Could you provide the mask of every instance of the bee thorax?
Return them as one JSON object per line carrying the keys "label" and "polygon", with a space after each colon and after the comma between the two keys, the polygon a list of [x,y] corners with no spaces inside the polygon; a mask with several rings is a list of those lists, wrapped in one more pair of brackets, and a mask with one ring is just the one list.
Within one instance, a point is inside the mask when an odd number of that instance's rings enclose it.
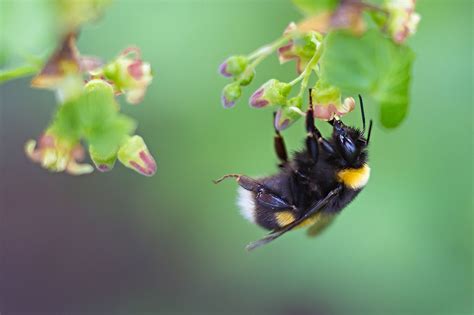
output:
{"label": "bee thorax", "polygon": [[362,167],[358,168],[354,168],[344,169],[339,171],[337,175],[339,180],[346,186],[352,189],[359,189],[364,187],[367,183],[369,179],[370,175],[370,168],[366,163]]}

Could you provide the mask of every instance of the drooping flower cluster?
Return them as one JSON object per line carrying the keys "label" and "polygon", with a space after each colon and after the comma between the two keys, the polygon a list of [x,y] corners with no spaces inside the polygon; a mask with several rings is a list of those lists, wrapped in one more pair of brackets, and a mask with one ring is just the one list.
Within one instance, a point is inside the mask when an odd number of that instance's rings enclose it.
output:
{"label": "drooping flower cluster", "polygon": [[413,35],[416,31],[417,26],[421,18],[419,14],[415,12],[416,0],[391,0],[386,2],[385,7],[389,15],[387,23],[389,33],[395,42],[399,44],[403,43],[409,36]]}
{"label": "drooping flower cluster", "polygon": [[279,47],[277,51],[280,63],[282,64],[292,60],[296,61],[297,72],[301,74],[304,70],[314,55],[322,40],[322,34],[315,32],[300,32],[296,24],[292,22],[288,25],[283,34],[285,36],[291,36],[287,44]]}
{"label": "drooping flower cluster", "polygon": [[150,64],[142,61],[138,48],[133,47],[125,50],[113,61],[105,63],[94,57],[81,57],[75,45],[75,34],[69,34],[64,40],[61,46],[46,63],[43,69],[32,81],[32,87],[52,89],[56,92],[60,105],[49,126],[38,141],[30,140],[25,144],[25,152],[32,161],[53,172],[65,172],[75,175],[91,173],[94,169],[91,165],[78,163],[85,158],[85,150],[81,143],[87,144],[90,157],[97,170],[103,172],[112,170],[117,159],[126,166],[145,176],[152,176],[156,171],[156,164],[145,143],[141,137],[133,134],[137,124],[131,119],[119,112],[120,107],[116,100],[116,95],[125,94],[128,103],[136,104],[143,100],[146,90],[152,79]]}
{"label": "drooping flower cluster", "polygon": [[[380,6],[357,0],[352,1],[340,1],[338,5],[334,5],[333,11],[317,11],[314,16],[309,16],[300,23],[290,23],[283,33],[282,37],[248,55],[237,55],[229,57],[219,66],[219,71],[222,76],[233,79],[231,83],[225,86],[222,92],[222,103],[225,108],[233,107],[242,94],[242,88],[250,83],[255,75],[257,65],[275,51],[281,64],[291,61],[295,61],[298,76],[290,82],[285,82],[272,78],[256,89],[249,99],[249,105],[254,108],[272,107],[276,112],[274,124],[278,130],[285,129],[298,119],[305,115],[303,96],[309,87],[311,89],[315,117],[322,120],[330,120],[344,115],[353,110],[355,106],[355,99],[349,95],[343,98],[343,91],[348,94],[348,89],[343,89],[326,79],[321,71],[321,61],[327,45],[326,34],[337,33],[349,34],[355,38],[361,37],[371,27],[379,27],[378,31],[384,35],[383,40],[388,36],[396,43],[400,44],[404,42],[408,36],[414,33],[420,17],[414,10],[416,0],[386,0],[384,5]],[[364,21],[363,12],[368,11],[375,22],[370,25]],[[316,78],[314,85],[310,85],[312,76]],[[369,80],[377,80],[371,72]],[[307,12],[307,7],[302,5]]]}
{"label": "drooping flower cluster", "polygon": [[[307,88],[311,74],[318,72],[318,62],[322,52],[323,35],[315,31],[302,32],[295,23],[290,23],[283,33],[282,39],[271,45],[264,47],[253,54],[257,62],[253,62],[250,66],[248,61],[252,57],[236,56],[228,58],[220,67],[220,72],[223,76],[238,78],[250,68],[253,76],[255,65],[259,63],[259,58],[263,57],[271,51],[276,51],[282,64],[292,60],[296,61],[296,70],[299,76],[290,82],[282,82],[276,79],[270,79],[257,89],[251,96],[249,100],[249,105],[255,108],[274,107],[276,111],[274,125],[279,130],[284,130],[304,114],[303,109],[303,95]],[[319,82],[315,85],[316,93],[322,97],[316,98],[318,103],[314,104],[316,108],[317,118],[330,119],[336,115],[340,116],[351,110],[354,106],[350,106],[349,101],[341,101],[341,94],[338,88],[325,85],[323,90]],[[224,87],[222,101],[224,107],[232,107],[241,95],[241,84],[239,79],[235,79],[234,82]],[[297,84],[301,84],[297,93],[293,96],[289,95]],[[329,91],[330,97],[324,96]]]}
{"label": "drooping flower cluster", "polygon": [[136,47],[129,47],[120,53],[120,54],[116,59],[97,71],[92,72],[93,76],[102,76],[107,80],[113,83],[117,95],[122,93],[126,95],[126,100],[131,104],[139,104],[143,99],[149,84],[151,83],[152,79],[151,67],[149,63],[145,62],[141,59],[141,51]]}
{"label": "drooping flower cluster", "polygon": [[253,65],[249,64],[249,58],[242,56],[232,56],[223,62],[219,67],[219,71],[222,76],[232,78],[233,82],[225,86],[222,93],[221,100],[224,107],[227,108],[234,106],[235,102],[240,98],[241,94],[242,86],[249,85],[252,81],[254,77],[255,71]]}

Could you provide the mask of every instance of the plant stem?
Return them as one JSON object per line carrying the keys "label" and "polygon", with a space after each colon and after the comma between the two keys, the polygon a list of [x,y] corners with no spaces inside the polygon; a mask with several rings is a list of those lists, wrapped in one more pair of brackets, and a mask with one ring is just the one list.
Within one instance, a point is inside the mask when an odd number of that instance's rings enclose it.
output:
{"label": "plant stem", "polygon": [[289,109],[294,112],[298,113],[298,114],[303,117],[307,114],[304,112],[299,108],[294,106],[290,106]]}
{"label": "plant stem", "polygon": [[20,67],[10,70],[0,72],[0,83],[10,80],[33,75],[40,71],[40,66],[36,65],[27,65]]}
{"label": "plant stem", "polygon": [[315,53],[308,63],[301,75],[291,82],[290,83],[290,84],[294,84],[301,80],[302,80],[299,93],[298,92],[298,97],[302,97],[303,94],[308,84],[312,71],[314,71],[320,58],[322,54],[323,48],[323,44],[321,43],[319,47],[316,49]]}
{"label": "plant stem", "polygon": [[249,54],[247,58],[251,60],[251,59],[255,59],[250,65],[250,67],[254,68],[277,49],[284,44],[289,40],[289,36],[282,36],[271,44],[264,46]]}

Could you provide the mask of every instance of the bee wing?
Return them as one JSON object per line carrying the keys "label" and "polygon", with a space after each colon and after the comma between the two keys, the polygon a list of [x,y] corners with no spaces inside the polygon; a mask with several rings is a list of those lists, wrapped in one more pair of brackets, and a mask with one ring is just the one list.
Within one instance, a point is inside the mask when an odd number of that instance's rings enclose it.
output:
{"label": "bee wing", "polygon": [[317,213],[322,209],[334,198],[338,195],[342,188],[340,185],[333,190],[328,193],[328,195],[314,204],[302,217],[296,220],[282,228],[273,232],[272,232],[263,238],[247,245],[246,248],[249,251],[253,250],[272,241],[277,238],[294,228],[309,218]]}
{"label": "bee wing", "polygon": [[315,237],[324,231],[334,220],[336,216],[335,214],[323,214],[321,213],[317,215],[316,220],[307,230],[307,235],[310,237]]}

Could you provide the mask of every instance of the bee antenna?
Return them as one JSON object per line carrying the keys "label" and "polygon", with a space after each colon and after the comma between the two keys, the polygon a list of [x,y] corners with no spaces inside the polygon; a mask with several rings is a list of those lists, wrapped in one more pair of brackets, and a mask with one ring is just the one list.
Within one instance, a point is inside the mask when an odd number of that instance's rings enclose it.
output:
{"label": "bee antenna", "polygon": [[363,103],[362,97],[360,94],[358,95],[360,104],[362,120],[363,127],[363,131],[365,131],[366,126],[365,113]]}
{"label": "bee antenna", "polygon": [[309,104],[312,109],[313,107],[313,103],[312,94],[313,88],[309,88]]}
{"label": "bee antenna", "polygon": [[367,140],[367,145],[368,145],[370,140],[373,123],[373,120],[371,119],[369,123],[369,126]]}

